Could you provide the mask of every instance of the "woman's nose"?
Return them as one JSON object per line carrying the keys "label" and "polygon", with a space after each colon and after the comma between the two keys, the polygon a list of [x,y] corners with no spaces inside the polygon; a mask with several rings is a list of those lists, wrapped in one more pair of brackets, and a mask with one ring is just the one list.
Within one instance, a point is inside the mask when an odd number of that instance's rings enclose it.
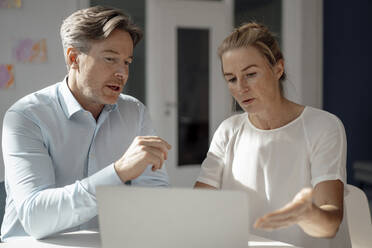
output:
{"label": "woman's nose", "polygon": [[244,79],[239,79],[237,83],[238,89],[242,91],[247,91],[249,87],[247,81]]}

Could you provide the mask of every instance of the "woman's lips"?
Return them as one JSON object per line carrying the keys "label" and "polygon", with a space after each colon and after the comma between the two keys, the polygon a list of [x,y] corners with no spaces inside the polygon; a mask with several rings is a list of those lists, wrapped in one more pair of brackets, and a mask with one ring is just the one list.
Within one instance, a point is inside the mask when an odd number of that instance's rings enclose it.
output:
{"label": "woman's lips", "polygon": [[251,99],[247,99],[241,102],[244,104],[249,104],[253,102],[254,100],[254,98],[249,98]]}

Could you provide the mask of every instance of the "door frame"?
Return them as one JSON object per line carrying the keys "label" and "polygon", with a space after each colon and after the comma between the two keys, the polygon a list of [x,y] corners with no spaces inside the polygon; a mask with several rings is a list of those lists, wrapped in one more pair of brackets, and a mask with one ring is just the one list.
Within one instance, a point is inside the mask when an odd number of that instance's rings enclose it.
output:
{"label": "door frame", "polygon": [[[177,124],[177,84],[172,82],[177,82],[177,66],[176,27],[207,28],[210,30],[209,71],[209,110],[209,142],[219,124],[231,114],[232,106],[231,97],[221,74],[220,63],[217,53],[217,47],[225,36],[232,30],[233,20],[233,0],[217,1],[188,1],[154,0],[146,0],[146,102],[155,127],[159,136],[166,139],[172,146],[172,152],[168,154],[167,170],[169,175],[171,184],[178,187],[191,187],[195,182],[196,178],[200,171],[200,166],[178,166],[178,144],[177,139],[178,135]],[[219,25],[212,21],[212,17],[204,14],[211,13],[212,9],[216,12],[213,13],[215,20],[219,21],[225,16]],[[159,48],[159,44],[163,44],[163,37],[167,37],[168,43]],[[165,59],[169,65],[162,64],[159,58]],[[163,74],[167,74],[168,80],[164,80]],[[221,37],[221,40],[217,40],[212,37]],[[190,13],[188,15],[183,17],[183,13]],[[209,27],[217,26],[218,27],[209,29]],[[165,30],[172,30],[170,33]],[[173,25],[173,30],[169,28]],[[167,11],[165,15],[163,11]],[[172,67],[175,69],[168,69]]]}

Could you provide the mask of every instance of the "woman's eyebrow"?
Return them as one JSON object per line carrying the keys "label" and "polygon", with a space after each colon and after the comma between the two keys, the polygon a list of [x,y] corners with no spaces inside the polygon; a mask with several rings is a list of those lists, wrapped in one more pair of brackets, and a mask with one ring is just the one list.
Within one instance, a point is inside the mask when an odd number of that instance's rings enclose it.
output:
{"label": "woman's eyebrow", "polygon": [[249,65],[242,69],[241,71],[244,71],[252,67],[257,67],[257,65],[256,64],[252,64],[250,65]]}
{"label": "woman's eyebrow", "polygon": [[[252,67],[257,67],[257,65],[256,64],[252,64],[250,65],[249,65],[245,67],[242,69],[241,70],[242,72],[247,70]],[[222,75],[226,76],[233,76],[233,74],[229,72],[227,72]]]}

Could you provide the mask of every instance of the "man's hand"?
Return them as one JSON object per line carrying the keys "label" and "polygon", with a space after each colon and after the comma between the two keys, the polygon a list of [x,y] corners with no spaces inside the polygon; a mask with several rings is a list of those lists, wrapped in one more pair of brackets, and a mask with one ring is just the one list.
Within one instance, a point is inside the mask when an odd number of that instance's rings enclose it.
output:
{"label": "man's hand", "polygon": [[120,159],[114,163],[114,167],[117,173],[123,182],[134,179],[141,175],[144,171],[148,165],[152,165],[152,170],[154,171],[162,168],[164,160],[166,160],[168,151],[171,147],[167,142],[160,138],[156,136],[137,136],[134,140],[128,149]]}
{"label": "man's hand", "polygon": [[285,227],[298,223],[302,220],[306,219],[312,211],[315,206],[312,199],[313,194],[313,190],[310,188],[306,188],[297,193],[293,200],[282,208],[266,215],[256,220],[254,227],[257,228],[269,230]]}

